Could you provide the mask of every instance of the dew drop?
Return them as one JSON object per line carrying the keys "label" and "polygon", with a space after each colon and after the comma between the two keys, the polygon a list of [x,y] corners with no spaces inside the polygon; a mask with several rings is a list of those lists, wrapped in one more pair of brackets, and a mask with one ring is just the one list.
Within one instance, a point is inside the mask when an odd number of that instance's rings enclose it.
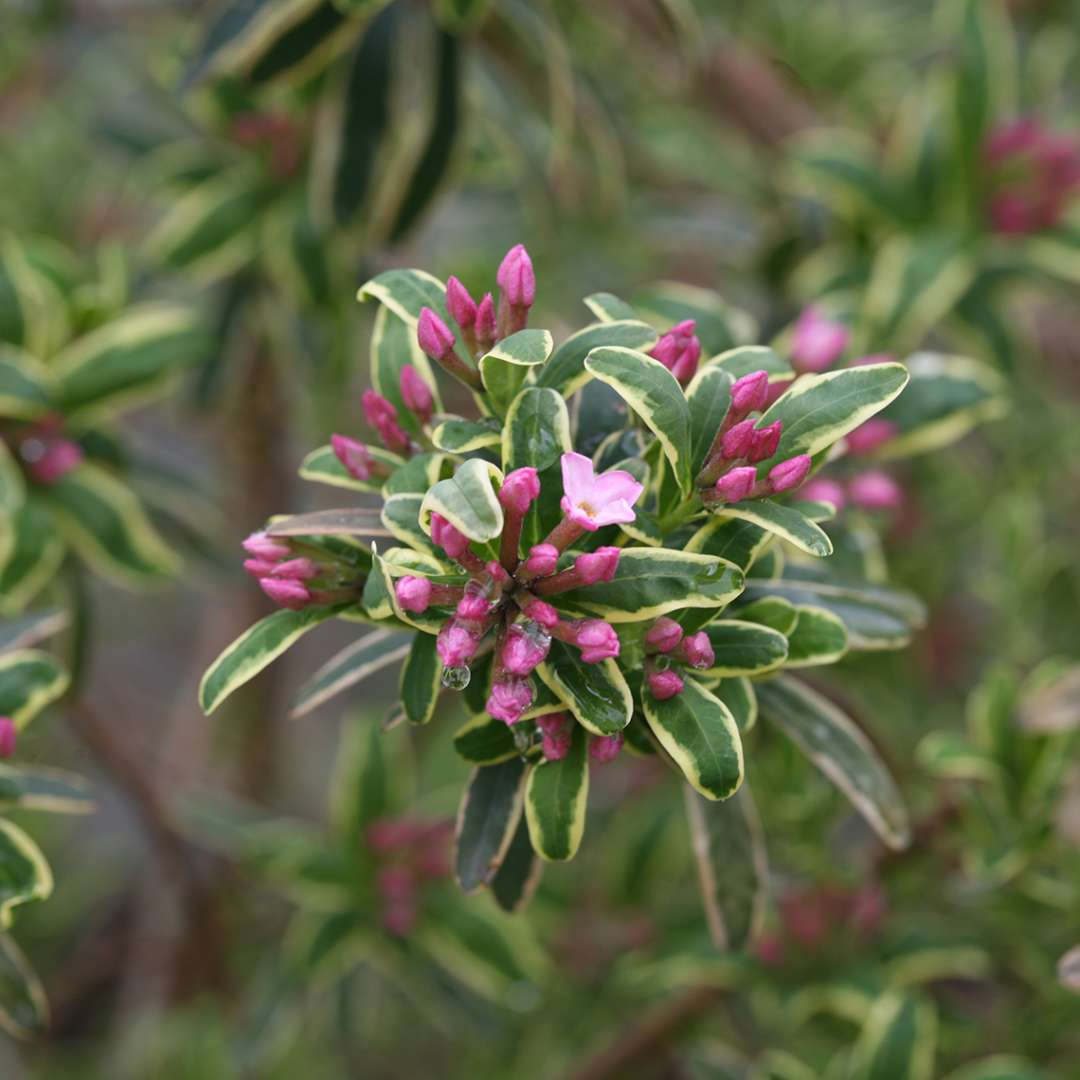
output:
{"label": "dew drop", "polygon": [[470,668],[466,665],[444,668],[441,678],[442,685],[447,688],[458,691],[464,690],[469,684],[471,676]]}

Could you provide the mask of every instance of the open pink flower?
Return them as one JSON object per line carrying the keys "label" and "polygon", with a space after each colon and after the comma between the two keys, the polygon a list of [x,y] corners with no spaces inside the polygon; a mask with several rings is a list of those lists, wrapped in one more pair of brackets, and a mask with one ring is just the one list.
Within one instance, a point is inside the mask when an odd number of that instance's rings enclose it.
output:
{"label": "open pink flower", "polygon": [[643,487],[629,472],[614,470],[596,476],[592,460],[580,454],[571,452],[561,455],[564,495],[561,504],[562,511],[578,526],[588,531],[595,531],[605,525],[627,523],[636,519],[633,505],[642,493]]}

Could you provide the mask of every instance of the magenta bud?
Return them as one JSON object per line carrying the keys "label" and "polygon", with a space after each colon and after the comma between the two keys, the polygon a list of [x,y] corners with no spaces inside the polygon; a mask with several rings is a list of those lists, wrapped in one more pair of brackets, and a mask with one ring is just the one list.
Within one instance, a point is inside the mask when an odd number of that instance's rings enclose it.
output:
{"label": "magenta bud", "polygon": [[430,307],[423,307],[420,313],[417,330],[417,339],[422,350],[431,358],[440,361],[452,353],[456,339],[452,332],[437,314]]}
{"label": "magenta bud", "polygon": [[683,638],[683,629],[675,620],[662,616],[656,620],[645,636],[645,643],[651,649],[661,653],[667,653],[674,649]]}
{"label": "magenta bud", "polygon": [[777,452],[782,434],[782,421],[778,420],[764,428],[753,431],[751,444],[747,456],[749,461],[756,463],[770,458]]}
{"label": "magenta bud", "polygon": [[606,546],[598,549],[594,552],[588,553],[578,556],[575,562],[575,568],[581,579],[581,585],[589,585],[602,581],[612,581],[618,566],[621,551],[618,547]]}
{"label": "magenta bud", "polygon": [[847,435],[846,440],[849,451],[854,455],[863,455],[868,454],[894,437],[899,431],[898,426],[892,421],[877,416],[866,421]]}
{"label": "magenta bud", "polygon": [[529,674],[545,659],[550,647],[550,636],[534,627],[534,631],[530,632],[525,626],[515,624],[510,626],[506,633],[501,652],[501,659],[503,667],[512,674],[522,676]]}
{"label": "magenta bud", "polygon": [[810,306],[803,310],[796,324],[792,346],[792,360],[794,369],[799,372],[821,372],[832,366],[841,356],[848,343],[849,332],[845,324],[829,319],[818,306]]}
{"label": "magenta bud", "polygon": [[263,530],[252,534],[243,541],[242,547],[250,555],[259,560],[274,561],[289,557],[292,549],[284,542],[270,538]]}
{"label": "magenta bud", "polygon": [[490,602],[483,596],[467,593],[459,602],[456,609],[456,615],[462,619],[472,621],[483,621],[489,614],[491,607]]}
{"label": "magenta bud", "polygon": [[455,276],[450,276],[446,284],[446,303],[450,315],[462,330],[469,328],[476,322],[478,307],[463,283]]}
{"label": "magenta bud", "polygon": [[485,349],[490,347],[496,339],[497,329],[497,320],[492,293],[485,293],[478,306],[475,322],[475,332],[477,340]]}
{"label": "magenta bud", "polygon": [[271,575],[277,566],[276,562],[260,559],[248,559],[243,562],[243,568],[248,574],[257,579]]}
{"label": "magenta bud", "polygon": [[701,342],[694,334],[696,322],[690,318],[677,324],[660,338],[649,354],[667,367],[681,384],[687,384],[696,372],[701,353]]}
{"label": "magenta bud", "polygon": [[54,484],[80,465],[84,457],[84,452],[78,444],[68,439],[59,438],[49,443],[39,457],[26,463],[27,469],[33,479],[40,483],[48,485]]}
{"label": "magenta bud", "polygon": [[743,466],[731,470],[718,479],[715,486],[716,493],[724,502],[737,502],[749,496],[755,487],[757,476],[756,469],[751,466]]}
{"label": "magenta bud", "polygon": [[576,629],[574,642],[581,651],[581,659],[586,663],[597,663],[609,658],[618,657],[620,650],[620,642],[616,632],[612,626],[600,619],[586,619]]}
{"label": "magenta bud", "polygon": [[384,425],[388,421],[397,421],[397,409],[389,400],[372,389],[368,389],[363,392],[361,400],[365,417],[369,425],[377,429]]}
{"label": "magenta bud", "polygon": [[416,613],[420,613],[426,610],[430,604],[432,592],[432,584],[426,578],[414,576],[405,576],[396,581],[395,592],[399,603],[402,609]]}
{"label": "magenta bud", "polygon": [[755,420],[751,419],[745,419],[732,426],[723,436],[721,442],[721,451],[724,458],[731,460],[740,458],[748,455],[753,441]]}
{"label": "magenta bud", "polygon": [[354,479],[364,482],[371,480],[375,466],[375,461],[365,444],[351,438],[336,433],[331,435],[331,446],[336,457],[345,469]]}
{"label": "magenta bud", "polygon": [[469,539],[439,514],[433,513],[431,517],[431,539],[438,546],[452,559],[458,559],[468,550]]}
{"label": "magenta bud", "polygon": [[825,477],[815,477],[806,483],[800,493],[801,497],[807,500],[827,503],[832,505],[838,514],[846,504],[846,497],[844,489],[840,483]]}
{"label": "magenta bud", "polygon": [[559,617],[556,608],[544,601],[534,599],[527,602],[523,610],[526,616],[546,629],[551,631],[559,622]]}
{"label": "magenta bud", "polygon": [[5,758],[11,757],[15,751],[17,739],[17,729],[13,720],[7,716],[1,716],[0,721],[0,757]]}
{"label": "magenta bud", "polygon": [[878,470],[869,470],[856,476],[849,482],[848,492],[853,503],[867,510],[889,510],[898,508],[903,500],[903,492],[898,483],[888,474]]}
{"label": "magenta bud", "polygon": [[510,249],[502,261],[496,275],[496,281],[506,302],[515,307],[530,307],[534,304],[536,284],[534,272],[531,260],[525,248],[521,243]]}
{"label": "magenta bud", "polygon": [[509,586],[512,580],[509,574],[497,560],[489,560],[485,565],[485,569],[495,585],[501,588]]}
{"label": "magenta bud", "polygon": [[444,666],[448,668],[455,668],[464,664],[475,655],[478,647],[478,638],[465,627],[452,620],[443,626],[436,639],[436,650]]}
{"label": "magenta bud", "polygon": [[706,669],[712,667],[715,661],[715,655],[709,637],[705,631],[700,631],[694,634],[686,636],[681,643],[679,658],[695,669]]}
{"label": "magenta bud", "polygon": [[525,513],[540,494],[540,484],[537,471],[534,467],[523,467],[514,470],[506,476],[498,495],[500,503],[506,511],[521,515]]}
{"label": "magenta bud", "polygon": [[767,371],[760,370],[741,377],[734,382],[731,392],[731,407],[736,414],[743,414],[764,409],[769,391],[769,379]]}
{"label": "magenta bud", "polygon": [[418,416],[422,423],[427,423],[430,419],[433,411],[434,401],[431,389],[415,367],[407,364],[401,369],[400,378],[400,388],[405,406]]}
{"label": "magenta bud", "polygon": [[572,735],[572,722],[566,713],[552,713],[536,718],[536,724],[542,735],[542,751],[546,760],[555,761],[564,759],[568,753],[571,745]]}
{"label": "magenta bud", "polygon": [[279,606],[293,610],[300,610],[307,606],[312,600],[311,594],[304,584],[298,581],[266,577],[259,580],[260,588]]}
{"label": "magenta bud", "polygon": [[525,679],[514,678],[506,680],[501,680],[494,682],[486,705],[487,712],[493,717],[501,720],[510,725],[515,724],[533,703],[533,690]]}
{"label": "magenta bud", "polygon": [[622,747],[624,740],[624,735],[620,732],[609,736],[591,736],[589,742],[589,757],[598,764],[606,764],[613,760],[618,754]]}
{"label": "magenta bud", "polygon": [[300,581],[309,580],[318,576],[320,571],[319,567],[312,559],[305,557],[298,557],[275,564],[270,575],[279,579]]}
{"label": "magenta bud", "polygon": [[794,457],[780,463],[772,468],[768,474],[768,479],[774,494],[778,494],[798,487],[806,478],[812,466],[811,456],[803,454]]}
{"label": "magenta bud", "polygon": [[647,680],[650,692],[656,700],[667,700],[679,694],[684,689],[684,682],[680,675],[672,669],[661,671],[653,671],[648,673]]}
{"label": "magenta bud", "polygon": [[531,548],[525,563],[525,569],[527,573],[535,577],[543,577],[553,574],[556,570],[560,552],[554,545],[543,543]]}

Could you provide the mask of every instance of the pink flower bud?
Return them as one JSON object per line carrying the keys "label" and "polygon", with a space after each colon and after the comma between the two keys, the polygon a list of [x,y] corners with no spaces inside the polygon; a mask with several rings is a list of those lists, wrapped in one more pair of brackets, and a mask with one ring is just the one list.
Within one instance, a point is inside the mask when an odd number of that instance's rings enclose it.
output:
{"label": "pink flower bud", "polygon": [[848,492],[853,503],[867,510],[889,510],[898,508],[903,500],[903,493],[898,483],[888,474],[878,470],[870,470],[857,475],[849,482]]}
{"label": "pink flower bud", "polygon": [[467,551],[469,544],[469,539],[439,514],[433,513],[431,517],[431,539],[439,547],[452,559],[458,559]]}
{"label": "pink flower bud", "polygon": [[478,647],[478,639],[466,627],[452,620],[443,626],[437,637],[436,650],[444,666],[448,668],[455,668],[464,664],[474,656]]}
{"label": "pink flower bud", "polygon": [[33,479],[41,484],[50,485],[54,484],[80,465],[84,457],[84,452],[78,444],[68,439],[58,438],[45,445],[40,455],[32,460],[27,460],[24,452],[27,470]]}
{"label": "pink flower bud", "polygon": [[746,456],[750,450],[754,437],[754,431],[755,419],[745,419],[732,426],[724,435],[721,442],[721,451],[724,458],[731,460]]}
{"label": "pink flower bud", "polygon": [[830,320],[818,306],[811,306],[804,309],[796,323],[792,347],[792,364],[797,372],[821,372],[832,366],[841,356],[848,343],[849,332],[846,326],[838,321]]}
{"label": "pink flower bud", "polygon": [[737,502],[749,496],[755,487],[757,476],[756,469],[751,466],[743,466],[731,470],[718,479],[715,486],[715,491],[720,498],[727,502]]}
{"label": "pink flower bud", "polygon": [[554,545],[543,543],[532,547],[525,562],[525,569],[527,573],[535,577],[543,577],[552,574],[556,571],[560,552]]}
{"label": "pink flower bud", "polygon": [[836,481],[823,477],[815,477],[807,482],[800,493],[801,497],[807,500],[827,503],[832,505],[838,514],[846,504],[846,497],[843,486]]}
{"label": "pink flower bud", "polygon": [[312,597],[305,585],[298,581],[266,577],[259,580],[260,588],[279,606],[293,610],[301,610],[311,603]]}
{"label": "pink flower bud", "polygon": [[695,669],[706,669],[712,667],[715,661],[715,655],[709,637],[705,631],[700,631],[684,638],[679,648],[679,658]]}
{"label": "pink flower bud", "polygon": [[369,388],[363,392],[361,400],[365,417],[370,426],[378,429],[388,420],[397,421],[397,409],[388,399]]}
{"label": "pink flower bud", "polygon": [[581,660],[586,663],[598,663],[609,658],[618,657],[620,650],[620,641],[614,628],[604,621],[597,619],[587,619],[578,625],[573,641],[581,651]]}
{"label": "pink flower bud", "polygon": [[366,482],[371,479],[375,468],[375,461],[365,445],[357,440],[335,433],[331,435],[331,446],[335,455],[350,476],[359,481]]}
{"label": "pink flower bud", "polygon": [[768,474],[768,481],[774,494],[778,494],[798,487],[806,478],[812,466],[812,458],[803,453],[780,463],[772,468]]}
{"label": "pink flower bud", "polygon": [[274,567],[270,575],[276,578],[299,581],[309,580],[318,576],[321,568],[310,558],[304,557],[298,557],[279,563]]}
{"label": "pink flower bud", "polygon": [[389,854],[410,845],[416,838],[416,827],[413,822],[399,818],[381,818],[371,822],[364,833],[368,845],[376,854]]}
{"label": "pink flower bud", "polygon": [[552,713],[537,718],[536,723],[542,735],[542,751],[546,760],[553,761],[564,759],[569,751],[572,739],[572,722],[566,713]]}
{"label": "pink flower bud", "polygon": [[489,348],[495,342],[497,331],[497,321],[494,303],[491,292],[485,294],[478,305],[475,323],[475,331],[477,340],[483,348]]}
{"label": "pink flower bud", "polygon": [[0,757],[5,758],[11,757],[15,751],[17,739],[17,730],[14,722],[9,716],[1,716],[0,721]]}
{"label": "pink flower bud", "polygon": [[691,319],[680,322],[660,338],[649,354],[668,368],[679,382],[684,385],[690,381],[697,369],[701,353],[701,342],[694,334],[695,321]]}
{"label": "pink flower bud", "polygon": [[405,406],[418,416],[422,423],[426,423],[431,419],[434,403],[433,395],[429,386],[414,366],[406,364],[401,370],[400,377],[400,388]]}
{"label": "pink flower bud", "polygon": [[609,736],[591,736],[589,742],[589,757],[598,764],[606,764],[613,760],[618,754],[624,742],[624,735],[620,732]]}
{"label": "pink flower bud", "polygon": [[416,613],[420,613],[426,610],[430,604],[432,591],[432,584],[426,578],[414,576],[404,576],[396,581],[395,592],[399,603],[402,609]]}
{"label": "pink flower bud", "polygon": [[855,455],[863,455],[868,454],[894,437],[898,433],[899,429],[895,422],[879,417],[875,417],[866,421],[846,436],[849,452]]}
{"label": "pink flower bud", "polygon": [[524,515],[540,493],[540,484],[537,471],[534,467],[522,467],[511,472],[506,476],[498,495],[500,503],[506,511]]}
{"label": "pink flower bud", "polygon": [[749,461],[754,463],[768,459],[776,453],[779,445],[782,432],[782,421],[778,420],[764,428],[753,431],[751,444],[747,456]]}
{"label": "pink flower bud", "polygon": [[496,275],[496,281],[504,298],[511,306],[528,308],[534,304],[536,284],[534,272],[531,260],[525,248],[521,243],[510,249],[502,261]]}
{"label": "pink flower bud", "polygon": [[533,703],[533,690],[526,680],[515,678],[494,682],[486,706],[487,712],[493,717],[511,725],[517,722]]}
{"label": "pink flower bud", "polygon": [[662,671],[650,671],[647,676],[647,682],[652,696],[657,700],[667,700],[679,694],[684,689],[684,681],[678,673],[673,670],[669,669]]}
{"label": "pink flower bud", "polygon": [[288,544],[270,537],[263,531],[259,531],[252,534],[244,540],[242,546],[245,551],[256,559],[268,561],[274,561],[289,557],[291,553],[291,549]]}
{"label": "pink flower bud", "polygon": [[415,881],[410,868],[400,865],[391,865],[380,868],[376,876],[376,887],[380,895],[385,899],[400,900],[411,898],[415,891]]}
{"label": "pink flower bud", "polygon": [[532,633],[526,627],[515,623],[507,631],[502,647],[501,658],[503,668],[512,674],[522,676],[527,675],[537,667],[546,657],[550,648],[550,636],[542,631],[537,632],[536,627]]}
{"label": "pink flower bud", "polygon": [[480,595],[467,593],[459,602],[456,609],[456,615],[462,619],[473,621],[483,621],[488,615],[491,609],[491,604],[486,598]]}
{"label": "pink flower bud", "polygon": [[545,601],[537,600],[530,600],[525,604],[524,613],[529,619],[539,624],[547,630],[552,630],[559,622],[559,617],[556,609]]}
{"label": "pink flower bud", "polygon": [[489,560],[485,565],[485,569],[494,584],[500,588],[504,588],[510,585],[512,579],[509,574],[497,560]]}
{"label": "pink flower bud", "polygon": [[667,653],[674,649],[681,641],[684,633],[682,627],[673,619],[661,616],[656,621],[645,635],[645,643],[651,649],[661,653]]}
{"label": "pink flower bud", "polygon": [[583,554],[576,558],[575,567],[583,585],[589,585],[602,581],[612,581],[618,566],[621,551],[618,547],[606,546],[598,549],[594,552]]}
{"label": "pink flower bud", "polygon": [[769,388],[769,379],[767,371],[760,370],[741,377],[734,382],[731,392],[731,407],[735,413],[740,415],[748,412],[761,411],[765,406]]}
{"label": "pink flower bud", "polygon": [[450,276],[446,284],[446,303],[450,315],[461,329],[464,330],[474,325],[477,317],[478,307],[463,283],[455,276]]}
{"label": "pink flower bud", "polygon": [[253,577],[259,578],[270,576],[278,565],[274,562],[260,559],[248,559],[243,562],[243,567],[246,572]]}
{"label": "pink flower bud", "polygon": [[456,338],[440,317],[430,307],[423,307],[420,313],[417,331],[417,339],[422,350],[430,357],[438,361],[443,359],[452,353]]}
{"label": "pink flower bud", "polygon": [[556,712],[538,716],[535,721],[542,734],[553,734],[566,728],[570,723],[570,716],[565,712]]}

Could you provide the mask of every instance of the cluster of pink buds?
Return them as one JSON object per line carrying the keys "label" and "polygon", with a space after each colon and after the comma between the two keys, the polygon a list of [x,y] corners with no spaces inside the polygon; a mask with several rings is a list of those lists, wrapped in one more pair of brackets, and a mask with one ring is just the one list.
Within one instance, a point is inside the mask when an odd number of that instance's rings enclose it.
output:
{"label": "cluster of pink buds", "polygon": [[294,547],[295,541],[270,536],[264,532],[255,532],[242,543],[248,557],[243,564],[245,571],[257,579],[262,590],[279,606],[293,610],[300,610],[310,605],[333,603],[358,596],[358,587],[350,570],[319,549],[312,549],[310,554],[300,554]]}
{"label": "cluster of pink buds", "polygon": [[383,818],[373,822],[367,827],[366,837],[369,849],[379,865],[375,877],[376,890],[381,904],[381,921],[387,931],[396,936],[405,936],[413,929],[419,916],[424,883],[448,878],[451,868],[449,850],[452,828],[448,821],[428,822],[405,818]]}
{"label": "cluster of pink buds", "polygon": [[1059,225],[1069,201],[1080,191],[1080,146],[1074,138],[1049,131],[1037,119],[1027,118],[997,127],[989,136],[984,149],[987,164],[991,167],[994,190],[987,208],[989,220],[996,231],[1011,235],[1026,235]]}
{"label": "cluster of pink buds", "polygon": [[658,360],[674,375],[681,385],[685,386],[690,382],[697,371],[702,349],[701,342],[694,332],[696,327],[695,320],[690,319],[677,324],[659,338],[649,355]]}
{"label": "cluster of pink buds", "polygon": [[[542,737],[541,748],[544,758],[549,761],[562,760],[568,754],[571,743],[574,720],[567,712],[555,712],[536,717],[536,725]],[[598,764],[605,764],[613,760],[618,754],[624,742],[622,732],[607,736],[590,735],[589,740],[589,757]]]}
{"label": "cluster of pink buds", "polygon": [[733,384],[729,410],[717,432],[697,481],[705,505],[714,505],[779,494],[796,488],[807,478],[812,462],[808,455],[798,455],[772,466],[765,478],[759,480],[756,464],[774,456],[780,443],[782,424],[779,420],[762,428],[751,414],[760,413],[766,406],[769,395],[768,373],[762,370],[743,376]]}
{"label": "cluster of pink buds", "polygon": [[0,716],[0,758],[9,758],[14,754],[17,740],[17,730],[14,722],[9,716]]}
{"label": "cluster of pink buds", "polygon": [[84,455],[81,445],[61,434],[62,418],[58,415],[52,415],[38,422],[24,434],[17,436],[15,440],[19,457],[29,477],[39,484],[50,486],[56,483],[82,463]]}
{"label": "cluster of pink buds", "polygon": [[596,476],[591,459],[572,452],[562,456],[564,518],[542,542],[521,553],[521,536],[526,515],[541,491],[536,469],[527,466],[506,475],[498,496],[505,515],[498,560],[485,560],[472,549],[469,539],[441,515],[431,515],[431,539],[470,576],[464,585],[439,584],[411,575],[399,578],[394,589],[401,609],[418,613],[432,606],[453,608],[437,635],[436,648],[444,667],[443,684],[460,690],[469,683],[469,663],[480,653],[483,643],[490,638],[494,649],[493,681],[486,708],[491,716],[514,725],[531,707],[534,695],[529,676],[545,660],[555,638],[578,649],[584,663],[597,663],[619,655],[620,641],[612,625],[597,618],[563,618],[548,599],[577,588],[613,579],[619,564],[620,548],[606,546],[571,556],[567,549],[586,533],[607,525],[631,522],[635,516],[633,506],[644,489],[630,474],[617,470]]}
{"label": "cluster of pink buds", "polygon": [[[459,278],[452,276],[447,280],[446,295],[447,311],[458,328],[465,351],[474,361],[490,350],[496,342],[527,327],[529,312],[535,301],[536,283],[532,262],[524,246],[518,243],[505,255],[497,271],[496,281],[500,291],[497,310],[492,294],[487,292],[477,303]],[[481,391],[483,386],[479,371],[457,353],[455,333],[432,308],[424,307],[419,314],[417,337],[421,349],[450,374],[474,390]]]}
{"label": "cluster of pink buds", "polygon": [[882,511],[899,509],[903,502],[903,489],[893,477],[881,470],[864,470],[844,482],[826,477],[816,477],[803,488],[802,494],[805,499],[830,503],[839,514],[849,503],[865,510]]}
{"label": "cluster of pink buds", "polygon": [[646,656],[644,668],[646,682],[653,697],[658,700],[668,700],[683,691],[685,683],[676,666],[680,665],[697,670],[704,670],[713,666],[716,658],[708,636],[703,630],[687,636],[676,621],[667,617],[660,617],[644,636]]}

